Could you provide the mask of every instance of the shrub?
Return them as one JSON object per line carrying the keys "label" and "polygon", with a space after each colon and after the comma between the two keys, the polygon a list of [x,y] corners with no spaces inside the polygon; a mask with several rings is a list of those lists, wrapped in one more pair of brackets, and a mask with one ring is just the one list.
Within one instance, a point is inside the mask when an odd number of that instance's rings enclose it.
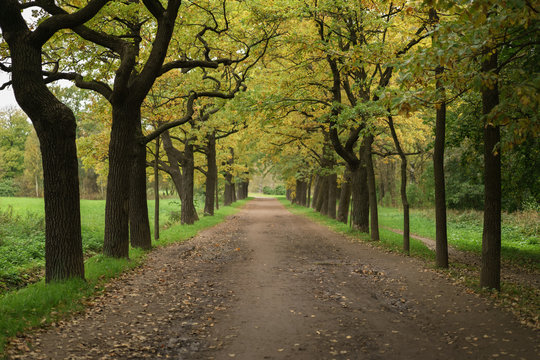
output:
{"label": "shrub", "polygon": [[17,185],[14,183],[12,179],[0,179],[0,196],[9,197],[15,196],[19,189]]}

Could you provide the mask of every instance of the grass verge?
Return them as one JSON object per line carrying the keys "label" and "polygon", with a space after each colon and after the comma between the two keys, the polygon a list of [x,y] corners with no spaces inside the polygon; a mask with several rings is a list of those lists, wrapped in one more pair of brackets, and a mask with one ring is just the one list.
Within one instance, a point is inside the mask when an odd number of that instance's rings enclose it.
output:
{"label": "grass verge", "polygon": [[[114,259],[99,255],[94,256],[85,261],[85,281],[76,279],[48,284],[42,280],[18,290],[6,293],[0,297],[0,354],[4,354],[4,349],[8,339],[23,331],[52,323],[84,308],[85,299],[102,290],[107,281],[130,269],[137,267],[144,261],[146,253],[139,249],[130,248],[130,259]],[[163,231],[160,240],[154,243],[155,246],[163,246],[177,242],[184,241],[196,235],[199,231],[213,226],[225,220],[226,217],[235,213],[250,199],[245,199],[217,210],[214,216],[202,217],[200,221],[192,225],[185,225],[175,224]]]}

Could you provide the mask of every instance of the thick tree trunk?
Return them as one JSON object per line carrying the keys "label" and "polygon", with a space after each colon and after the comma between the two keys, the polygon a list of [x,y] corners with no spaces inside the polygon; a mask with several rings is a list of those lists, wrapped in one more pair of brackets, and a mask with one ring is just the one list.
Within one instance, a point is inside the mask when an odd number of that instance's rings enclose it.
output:
{"label": "thick tree trunk", "polygon": [[369,195],[367,185],[367,174],[366,167],[362,165],[351,171],[351,188],[352,200],[351,223],[353,228],[365,233],[369,233]]}
{"label": "thick tree trunk", "polygon": [[[242,179],[237,185],[237,199],[240,200],[246,199],[248,196],[249,179]],[[246,175],[249,175],[247,172]]]}
{"label": "thick tree trunk", "polygon": [[194,158],[193,145],[189,143],[189,140],[186,140],[184,151],[184,156],[182,170],[182,180],[181,213],[181,224],[192,224],[199,220],[194,204]]}
{"label": "thick tree trunk", "polygon": [[445,133],[446,111],[446,103],[444,99],[444,87],[440,78],[444,70],[442,67],[438,67],[435,72],[437,78],[436,83],[436,87],[442,98],[436,109],[435,139],[433,157],[435,196],[435,209],[436,231],[436,265],[441,268],[448,268],[447,222],[446,211],[446,200],[445,189],[444,166]]}
{"label": "thick tree trunk", "polygon": [[[485,87],[482,91],[483,114],[486,118],[484,128],[484,178],[485,192],[483,236],[482,243],[482,264],[480,282],[481,287],[500,289],[500,265],[501,243],[501,158],[500,156],[501,150],[498,146],[500,141],[500,131],[499,126],[491,123],[489,115],[494,108],[499,104],[499,97],[498,84],[496,83],[491,87]],[[496,70],[497,66],[497,53],[493,53],[482,65],[482,71],[486,74]]]}
{"label": "thick tree trunk", "polygon": [[113,117],[109,147],[109,170],[107,186],[105,217],[105,231],[103,252],[107,256],[118,258],[128,258],[129,254],[129,199],[131,166],[134,160],[133,153],[137,124],[140,117],[140,107],[127,103],[121,105],[113,104]]}
{"label": "thick tree trunk", "polygon": [[227,172],[225,175],[225,179],[224,198],[224,205],[226,206],[231,205],[234,201],[235,189],[235,185],[233,182],[233,177],[231,173]]}
{"label": "thick tree trunk", "polygon": [[71,278],[84,278],[84,269],[82,248],[77,151],[76,146],[76,120],[71,110],[57,99],[44,84],[42,74],[41,44],[35,44],[29,41],[29,33],[19,8],[19,2],[3,2],[0,14],[0,25],[4,41],[8,44],[11,57],[13,91],[18,103],[32,121],[39,140],[42,157],[45,212],[45,282],[49,282]]}
{"label": "thick tree trunk", "polygon": [[134,143],[134,160],[132,165],[130,183],[129,218],[130,240],[132,247],[146,249],[150,249],[152,245],[151,240],[148,212],[147,199],[146,166],[146,144],[143,140],[143,136],[140,125],[137,128],[138,135]]}
{"label": "thick tree trunk", "polygon": [[206,184],[205,203],[204,214],[212,216],[214,215],[214,206],[216,189],[217,177],[216,147],[216,143],[214,134],[210,134],[207,138],[207,149],[206,153],[207,163]]}
{"label": "thick tree trunk", "polygon": [[300,205],[304,206],[305,208],[307,205],[307,201],[308,183],[302,180],[300,190],[301,190],[300,195]]}
{"label": "thick tree trunk", "polygon": [[304,181],[302,181],[301,186],[301,193],[300,202],[302,206],[306,207],[307,205],[307,200],[308,184]]}
{"label": "thick tree trunk", "polygon": [[335,173],[328,176],[328,202],[327,206],[328,206],[327,214],[330,218],[335,219],[336,217],[336,213],[337,191],[337,173],[336,175]]}
{"label": "thick tree trunk", "polygon": [[160,213],[160,203],[159,205],[160,200],[159,189],[160,189],[159,184],[159,169],[158,164],[160,149],[160,138],[159,135],[156,139],[155,151],[154,174],[155,179],[154,184],[155,207],[154,218],[154,238],[156,241],[159,240],[160,234],[160,221],[159,217]]}
{"label": "thick tree trunk", "polygon": [[[40,119],[39,124],[36,128],[40,143],[43,167],[45,214],[46,229],[45,234],[45,278],[47,282],[75,277],[84,278],[84,269],[82,247],[80,212],[79,200],[78,166],[75,141],[75,119],[71,111],[62,104],[61,111],[56,110],[55,118]],[[45,123],[48,128],[46,130],[41,128]]]}
{"label": "thick tree trunk", "polygon": [[306,206],[306,183],[302,180],[297,179],[296,182],[296,191],[295,189],[296,196],[295,203],[302,206]]}
{"label": "thick tree trunk", "polygon": [[367,180],[369,201],[370,211],[370,233],[372,241],[379,241],[380,237],[379,235],[378,214],[378,208],[376,192],[376,188],[374,168],[373,164],[372,155],[372,151],[373,135],[367,135],[363,141],[363,146],[365,147],[364,158],[366,166],[367,174]]}
{"label": "thick tree trunk", "polygon": [[317,202],[316,207],[316,211],[320,212],[321,214],[326,215],[328,208],[327,203],[328,205],[328,177],[326,176],[321,176],[320,181],[319,179],[320,184]]}
{"label": "thick tree trunk", "polygon": [[340,197],[337,214],[337,220],[346,224],[347,224],[348,220],[348,214],[349,210],[351,193],[350,178],[350,172],[347,168],[343,176],[343,180],[341,184],[341,188]]}
{"label": "thick tree trunk", "polygon": [[301,180],[297,179],[295,181],[295,195],[293,199],[291,199],[293,204],[300,204],[300,200],[301,184]]}

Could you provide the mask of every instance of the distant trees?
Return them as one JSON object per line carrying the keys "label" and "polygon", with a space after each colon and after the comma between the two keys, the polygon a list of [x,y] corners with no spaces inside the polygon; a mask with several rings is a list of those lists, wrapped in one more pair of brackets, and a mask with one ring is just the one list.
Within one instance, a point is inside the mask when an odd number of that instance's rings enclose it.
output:
{"label": "distant trees", "polygon": [[0,196],[14,196],[19,190],[14,181],[17,177],[22,177],[25,167],[25,152],[26,140],[31,130],[31,125],[27,120],[26,115],[21,111],[14,108],[8,108],[0,110]]}

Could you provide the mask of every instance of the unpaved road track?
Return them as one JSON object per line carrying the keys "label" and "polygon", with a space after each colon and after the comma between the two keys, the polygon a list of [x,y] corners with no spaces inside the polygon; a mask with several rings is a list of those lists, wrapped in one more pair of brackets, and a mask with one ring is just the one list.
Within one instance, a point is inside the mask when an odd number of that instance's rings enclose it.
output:
{"label": "unpaved road track", "polygon": [[182,244],[159,249],[151,253],[145,266],[127,274],[110,285],[104,295],[96,298],[85,313],[23,338],[14,339],[9,351],[10,357],[33,359],[135,359],[147,358],[196,359],[529,359],[540,359],[539,332],[521,325],[508,313],[493,307],[485,301],[427,269],[422,261],[384,252],[367,244],[358,243],[298,216],[291,215],[274,199],[255,199],[231,219]]}

